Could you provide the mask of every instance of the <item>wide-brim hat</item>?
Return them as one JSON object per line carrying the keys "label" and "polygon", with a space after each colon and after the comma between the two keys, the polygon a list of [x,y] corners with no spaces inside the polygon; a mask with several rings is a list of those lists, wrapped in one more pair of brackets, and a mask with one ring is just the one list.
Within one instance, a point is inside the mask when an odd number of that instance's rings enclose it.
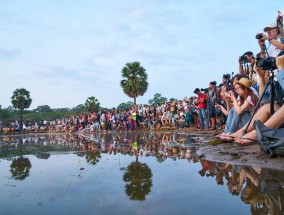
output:
{"label": "wide-brim hat", "polygon": [[238,81],[236,81],[236,84],[239,84],[249,89],[250,89],[252,85],[252,81],[251,81],[247,78],[242,78]]}
{"label": "wide-brim hat", "polygon": [[276,28],[277,27],[277,23],[275,22],[272,23],[268,25],[264,28],[264,32],[266,32],[270,29]]}

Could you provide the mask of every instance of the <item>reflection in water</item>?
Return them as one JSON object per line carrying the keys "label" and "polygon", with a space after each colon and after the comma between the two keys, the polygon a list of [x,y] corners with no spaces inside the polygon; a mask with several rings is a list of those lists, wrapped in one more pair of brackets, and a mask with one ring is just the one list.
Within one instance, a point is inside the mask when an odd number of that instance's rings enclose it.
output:
{"label": "reflection in water", "polygon": [[29,173],[32,166],[30,160],[27,158],[20,157],[18,158],[14,158],[10,167],[11,168],[10,170],[12,174],[12,178],[14,178],[16,180],[23,180],[29,176]]}
{"label": "reflection in water", "polygon": [[[53,134],[40,134],[0,136],[0,165],[2,160],[9,162],[10,170],[9,174],[12,174],[12,178],[19,182],[27,178],[30,174],[32,166],[29,156],[34,155],[38,160],[32,160],[34,168],[36,161],[47,162],[51,160],[54,153],[65,152],[76,155],[75,157],[84,158],[85,163],[82,160],[76,161],[77,166],[76,173],[71,173],[81,180],[88,179],[87,175],[91,173],[89,168],[86,172],[84,164],[89,164],[93,171],[99,166],[100,171],[105,168],[109,161],[104,160],[104,156],[111,156],[115,157],[119,164],[119,170],[122,174],[118,180],[124,181],[124,191],[129,199],[139,201],[147,202],[149,195],[157,195],[152,190],[152,181],[160,181],[154,177],[158,177],[153,166],[153,161],[158,163],[160,171],[171,163],[177,164],[181,165],[182,161],[186,161],[186,165],[200,165],[192,163],[200,162],[201,166],[198,177],[212,178],[217,190],[226,186],[229,194],[227,198],[236,197],[241,201],[242,205],[250,205],[250,214],[283,214],[284,198],[284,172],[282,171],[212,162],[198,156],[196,152],[196,148],[202,138],[193,134],[168,132],[164,133],[144,132],[125,132],[123,133],[111,133],[107,134],[95,133],[86,135],[67,134],[63,133]],[[121,159],[125,160],[124,156],[132,160],[130,161],[121,163]],[[101,172],[96,172],[98,179]],[[28,178],[32,180],[32,175]]]}
{"label": "reflection in water", "polygon": [[207,177],[215,177],[216,183],[219,185],[223,185],[224,183],[223,179],[225,178],[229,192],[233,195],[240,195],[241,199],[245,204],[249,204],[250,208],[251,214],[284,214],[284,172],[279,170],[272,170],[270,169],[235,165],[213,162],[203,159],[199,160],[203,168],[198,172],[203,178],[206,174]]}
{"label": "reflection in water", "polygon": [[12,175],[12,179],[13,178],[16,180],[23,180],[29,176],[30,170],[32,166],[30,161],[28,158],[24,158],[23,155],[23,139],[20,137],[16,139],[17,143],[18,146],[19,144],[19,155],[20,157],[13,158],[10,167],[10,171]]}
{"label": "reflection in water", "polygon": [[134,161],[136,162],[132,162],[127,168],[126,171],[123,176],[123,179],[126,183],[125,187],[125,191],[130,200],[134,200],[141,201],[145,200],[146,195],[147,195],[151,192],[152,182],[152,174],[151,170],[146,163],[142,163],[138,161]]}

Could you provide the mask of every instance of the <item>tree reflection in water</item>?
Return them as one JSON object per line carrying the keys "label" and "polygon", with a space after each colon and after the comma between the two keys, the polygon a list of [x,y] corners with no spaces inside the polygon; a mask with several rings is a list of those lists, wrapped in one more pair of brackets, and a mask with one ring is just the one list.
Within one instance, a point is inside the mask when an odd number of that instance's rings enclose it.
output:
{"label": "tree reflection in water", "polygon": [[20,153],[20,157],[16,158],[13,158],[12,162],[10,166],[10,171],[12,175],[12,179],[13,178],[16,180],[23,180],[30,175],[29,174],[29,173],[32,166],[30,161],[29,158],[24,158],[22,154],[23,140],[22,138],[18,138],[17,141],[17,145],[19,145]]}
{"label": "tree reflection in water", "polygon": [[85,152],[85,156],[86,160],[89,164],[95,165],[100,161],[98,160],[102,157],[101,156],[99,151],[93,151],[89,150]]}
{"label": "tree reflection in water", "polygon": [[152,174],[151,170],[146,163],[142,163],[138,161],[134,161],[127,167],[126,171],[123,176],[123,179],[126,183],[125,187],[125,191],[130,200],[142,201],[145,200],[146,195],[147,195],[151,192],[152,182]]}
{"label": "tree reflection in water", "polygon": [[16,180],[23,180],[30,175],[29,174],[29,173],[32,166],[30,160],[28,158],[20,157],[18,158],[14,158],[10,167],[11,168],[10,170],[12,174],[12,178],[14,178]]}

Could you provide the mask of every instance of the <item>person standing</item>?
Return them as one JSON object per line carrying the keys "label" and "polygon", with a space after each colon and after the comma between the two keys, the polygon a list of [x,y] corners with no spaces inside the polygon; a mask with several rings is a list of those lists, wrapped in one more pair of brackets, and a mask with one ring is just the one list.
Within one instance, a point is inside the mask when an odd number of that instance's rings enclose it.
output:
{"label": "person standing", "polygon": [[200,130],[203,130],[205,126],[206,131],[207,130],[209,130],[209,124],[207,115],[205,111],[206,108],[207,96],[206,94],[201,92],[199,88],[196,88],[194,91],[194,93],[198,95],[198,97],[195,101],[195,104],[196,102],[198,108],[198,112],[200,123]]}

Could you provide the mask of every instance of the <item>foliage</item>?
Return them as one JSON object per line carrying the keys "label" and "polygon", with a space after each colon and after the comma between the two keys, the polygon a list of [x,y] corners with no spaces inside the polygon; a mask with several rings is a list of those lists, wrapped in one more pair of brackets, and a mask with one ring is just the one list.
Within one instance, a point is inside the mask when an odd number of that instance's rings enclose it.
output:
{"label": "foliage", "polygon": [[85,107],[87,110],[87,111],[92,113],[96,111],[98,111],[98,110],[100,107],[100,101],[99,103],[97,98],[96,100],[96,98],[92,96],[93,97],[88,97],[85,103]]}
{"label": "foliage", "polygon": [[30,97],[30,92],[23,88],[19,88],[21,89],[16,89],[13,93],[12,97],[11,98],[11,102],[14,108],[20,110],[20,118],[21,126],[22,128],[22,124],[23,110],[29,108],[31,104],[32,100]]}
{"label": "foliage", "polygon": [[8,120],[11,114],[11,112],[6,109],[1,109],[0,112],[0,121],[4,120]]}
{"label": "foliage", "polygon": [[178,101],[178,99],[174,98],[170,98],[169,101]]}
{"label": "foliage", "polygon": [[128,101],[127,103],[122,103],[117,106],[117,110],[126,110],[132,107],[133,106],[133,102]]}
{"label": "foliage", "polygon": [[167,98],[166,97],[162,97],[160,93],[157,93],[153,96],[155,97],[147,102],[151,105],[155,104],[159,104],[159,105],[163,102],[167,102]]}
{"label": "foliage", "polygon": [[14,108],[16,109],[23,110],[29,108],[31,104],[32,100],[30,97],[30,92],[23,88],[19,88],[21,89],[17,89],[13,92],[13,96],[11,98],[11,102]]}
{"label": "foliage", "polygon": [[128,63],[123,67],[122,72],[122,78],[123,78],[120,83],[121,86],[125,94],[132,98],[134,98],[134,104],[136,104],[136,99],[138,96],[142,96],[147,91],[148,85],[148,81],[147,83],[148,76],[145,69],[141,66],[140,67],[140,62],[131,62],[133,63]]}
{"label": "foliage", "polygon": [[47,105],[43,105],[39,106],[35,109],[33,110],[40,113],[46,112],[50,112],[53,110]]}
{"label": "foliage", "polygon": [[86,105],[80,104],[78,105],[70,110],[72,111],[71,112],[75,113],[73,114],[77,114],[82,113],[87,111],[87,110],[85,106]]}

